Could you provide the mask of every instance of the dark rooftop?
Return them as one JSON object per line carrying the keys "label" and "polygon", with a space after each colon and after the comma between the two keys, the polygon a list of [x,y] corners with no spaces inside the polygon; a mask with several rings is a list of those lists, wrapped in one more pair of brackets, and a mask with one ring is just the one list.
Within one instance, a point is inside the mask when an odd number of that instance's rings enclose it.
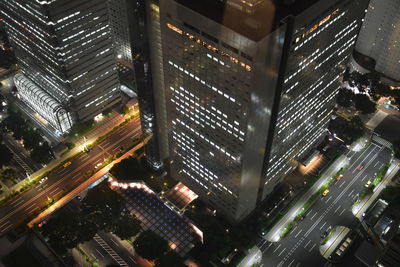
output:
{"label": "dark rooftop", "polygon": [[[242,1],[234,0],[174,0],[190,9],[235,31],[255,41],[258,41],[276,29],[280,24],[281,20],[290,15],[296,16],[320,0],[267,0],[253,1],[249,7],[251,8],[246,8]],[[237,4],[241,2],[241,6]]]}
{"label": "dark rooftop", "polygon": [[390,115],[389,115],[375,128],[374,132],[379,136],[387,141],[391,143],[400,142],[400,119],[397,117]]}

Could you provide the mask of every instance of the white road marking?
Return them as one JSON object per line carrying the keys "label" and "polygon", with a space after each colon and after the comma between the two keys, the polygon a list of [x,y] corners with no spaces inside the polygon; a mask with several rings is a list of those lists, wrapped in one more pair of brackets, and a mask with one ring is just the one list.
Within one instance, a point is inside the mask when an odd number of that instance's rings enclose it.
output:
{"label": "white road marking", "polygon": [[305,248],[310,244],[311,240],[311,238],[304,247]]}
{"label": "white road marking", "polygon": [[7,220],[7,221],[0,225],[0,228],[8,224],[9,224],[9,220]]}
{"label": "white road marking", "polygon": [[289,264],[288,267],[290,267],[293,263],[295,260],[294,258]]}
{"label": "white road marking", "polygon": [[281,246],[281,244],[279,244],[279,246],[275,248],[276,249],[272,252],[275,253]]}
{"label": "white road marking", "polygon": [[340,216],[344,213],[345,209],[343,209],[341,213],[338,215]]}
{"label": "white road marking", "polygon": [[330,202],[329,201],[332,197],[332,195],[324,202],[326,203]]}
{"label": "white road marking", "polygon": [[111,237],[111,240],[115,245],[119,247],[119,243],[118,245]]}
{"label": "white road marking", "polygon": [[97,253],[101,255],[101,257],[105,258],[104,257],[104,256],[100,251],[96,249]]}
{"label": "white road marking", "polygon": [[339,205],[334,212],[335,213],[340,209],[341,205]]}
{"label": "white road marking", "polygon": [[310,248],[309,252],[310,252],[315,248],[316,244],[315,244]]}
{"label": "white road marking", "polygon": [[287,249],[285,247],[278,255],[278,257],[280,257],[282,253]]}
{"label": "white road marking", "polygon": [[328,222],[324,222],[324,223],[320,228],[321,231],[322,229],[326,224]]}
{"label": "white road marking", "polygon": [[353,193],[355,190],[354,188],[348,195],[350,197]]}
{"label": "white road marking", "polygon": [[379,163],[379,160],[378,160],[373,167],[375,168]]}
{"label": "white road marking", "polygon": [[303,230],[301,229],[295,236],[296,239],[298,236]]}
{"label": "white road marking", "polygon": [[309,219],[311,220],[319,213],[317,212]]}

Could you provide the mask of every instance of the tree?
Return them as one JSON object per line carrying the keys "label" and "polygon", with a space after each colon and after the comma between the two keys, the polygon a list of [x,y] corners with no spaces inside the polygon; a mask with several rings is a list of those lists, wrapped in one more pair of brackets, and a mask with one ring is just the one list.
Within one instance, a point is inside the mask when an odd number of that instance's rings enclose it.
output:
{"label": "tree", "polygon": [[1,173],[1,178],[4,180],[11,180],[11,181],[16,179],[16,172],[15,170],[11,168],[8,168],[4,170]]}
{"label": "tree", "polygon": [[11,161],[13,156],[12,152],[4,145],[2,144],[0,144],[0,167],[3,167],[10,164]]}
{"label": "tree", "polygon": [[53,157],[51,151],[51,149],[48,143],[47,142],[43,142],[43,144],[38,146],[34,148],[33,149],[30,155],[33,161],[34,160],[36,162],[40,164],[46,164],[51,161]]}
{"label": "tree", "polygon": [[132,111],[131,110],[127,105],[124,105],[123,108],[122,112],[124,113],[122,114],[127,114]]}
{"label": "tree", "polygon": [[341,106],[346,108],[351,106],[353,98],[354,98],[354,94],[352,91],[345,88],[341,88],[339,91],[337,98],[337,103]]}
{"label": "tree", "polygon": [[115,230],[114,225],[115,227],[114,220],[118,219],[123,209],[122,201],[119,195],[114,191],[110,189],[107,185],[102,184],[88,191],[87,195],[82,202],[82,215],[85,219],[90,221],[94,223],[98,228],[113,232]]}
{"label": "tree", "polygon": [[400,141],[397,141],[393,143],[393,148],[394,156],[399,159],[400,159]]}
{"label": "tree", "polygon": [[171,250],[166,254],[162,256],[157,260],[156,261],[155,267],[172,267],[170,266],[179,267],[183,267],[187,265],[183,264],[183,260],[175,251]]}
{"label": "tree", "polygon": [[370,114],[376,111],[376,104],[370,100],[370,98],[366,95],[362,94],[358,94],[354,96],[354,100],[356,109],[359,110],[364,114]]}
{"label": "tree", "polygon": [[118,217],[118,219],[114,222],[114,226],[115,230],[113,232],[120,238],[124,240],[127,240],[138,234],[141,230],[141,221],[138,220],[130,214],[128,213],[127,213],[122,216]]}
{"label": "tree", "polygon": [[27,129],[23,134],[24,144],[27,149],[34,149],[38,147],[43,140],[42,136],[36,131],[31,129]]}
{"label": "tree", "polygon": [[152,261],[160,259],[163,255],[169,251],[170,249],[168,245],[168,242],[150,230],[146,230],[140,234],[138,238],[134,242],[134,248],[138,254],[144,258]]}
{"label": "tree", "polygon": [[111,168],[110,173],[114,175],[117,179],[122,180],[146,180],[149,176],[149,175],[145,170],[141,164],[137,159],[133,157],[129,157],[129,158],[123,160],[119,163],[115,165]]}

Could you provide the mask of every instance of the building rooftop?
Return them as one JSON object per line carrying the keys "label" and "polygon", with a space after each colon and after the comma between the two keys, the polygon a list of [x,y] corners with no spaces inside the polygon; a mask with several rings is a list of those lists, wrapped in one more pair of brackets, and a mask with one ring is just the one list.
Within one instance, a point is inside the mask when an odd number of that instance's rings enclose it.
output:
{"label": "building rooftop", "polygon": [[258,41],[276,29],[280,25],[280,21],[290,15],[296,16],[320,0],[233,0],[174,0],[178,3],[210,19],[215,21],[252,40]]}
{"label": "building rooftop", "polygon": [[374,132],[376,134],[380,137],[391,143],[400,142],[400,118],[391,115],[385,117],[375,129]]}

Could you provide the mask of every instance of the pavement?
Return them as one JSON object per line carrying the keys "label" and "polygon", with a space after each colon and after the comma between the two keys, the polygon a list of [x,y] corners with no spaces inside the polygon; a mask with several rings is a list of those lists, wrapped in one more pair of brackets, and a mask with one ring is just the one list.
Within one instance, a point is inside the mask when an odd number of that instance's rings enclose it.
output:
{"label": "pavement", "polygon": [[[321,197],[306,214],[304,220],[298,222],[296,226],[283,238],[276,242],[270,242],[261,238],[258,243],[258,246],[263,253],[262,266],[280,267],[301,266],[323,266],[326,261],[319,252],[319,247],[322,240],[321,236],[330,226],[334,227],[338,225],[342,225],[352,229],[358,224],[358,220],[352,213],[352,206],[357,197],[358,193],[364,189],[368,180],[372,180],[377,172],[391,159],[391,150],[372,143],[364,149],[360,151],[351,151],[347,155],[350,166],[343,172],[343,178],[331,185],[329,194],[325,197]],[[365,166],[361,171],[356,168],[361,165]]]}
{"label": "pavement", "polygon": [[85,173],[94,169],[97,164],[102,162],[111,154],[116,154],[119,150],[121,146],[126,147],[131,144],[133,140],[141,135],[140,120],[135,119],[119,129],[92,148],[90,152],[80,154],[80,155],[72,160],[70,165],[66,167],[61,166],[49,175],[47,180],[43,183],[38,183],[28,190],[22,193],[17,195],[0,207],[0,236],[10,230],[17,226],[25,220],[46,203],[50,199],[56,198],[62,193],[70,191],[77,187],[86,180]]}

